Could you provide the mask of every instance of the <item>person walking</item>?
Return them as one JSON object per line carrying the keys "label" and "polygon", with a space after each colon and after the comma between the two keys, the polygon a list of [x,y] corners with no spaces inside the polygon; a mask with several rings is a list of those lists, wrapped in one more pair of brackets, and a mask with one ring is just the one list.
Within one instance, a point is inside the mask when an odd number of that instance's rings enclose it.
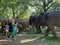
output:
{"label": "person walking", "polygon": [[17,40],[16,39],[15,37],[17,36],[17,23],[14,19],[12,22],[12,31],[11,35],[13,40]]}
{"label": "person walking", "polygon": [[10,20],[8,20],[9,30],[9,34],[8,38],[12,37],[11,36],[12,30],[12,21]]}

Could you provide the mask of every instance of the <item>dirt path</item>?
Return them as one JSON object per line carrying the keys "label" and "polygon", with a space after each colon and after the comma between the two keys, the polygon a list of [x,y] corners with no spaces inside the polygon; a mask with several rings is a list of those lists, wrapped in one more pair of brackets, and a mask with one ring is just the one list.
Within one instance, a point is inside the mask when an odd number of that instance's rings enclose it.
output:
{"label": "dirt path", "polygon": [[16,38],[18,39],[16,41],[4,39],[2,40],[0,40],[0,45],[60,45],[60,41],[58,40],[59,41],[51,40],[47,40],[44,38],[40,38],[43,36],[39,34],[19,34]]}

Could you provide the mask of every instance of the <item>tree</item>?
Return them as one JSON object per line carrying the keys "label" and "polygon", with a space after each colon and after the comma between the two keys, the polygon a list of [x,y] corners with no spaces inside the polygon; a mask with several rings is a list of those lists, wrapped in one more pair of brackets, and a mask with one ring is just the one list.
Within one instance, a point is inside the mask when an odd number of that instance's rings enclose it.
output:
{"label": "tree", "polygon": [[51,6],[52,4],[51,5],[52,1],[53,0],[43,0],[43,4],[44,12],[46,13]]}
{"label": "tree", "polygon": [[[33,11],[28,9],[30,8],[28,7],[35,8],[36,12],[35,10],[35,14],[38,13],[38,14],[42,12],[46,12],[55,10],[56,8],[60,7],[60,1],[58,0],[59,1],[53,0],[0,0],[0,16],[1,14],[0,18],[2,16],[3,17],[7,16],[9,14],[14,18],[16,18],[16,16],[19,17],[22,15],[23,18],[24,14],[26,15],[24,16],[31,15],[30,11],[31,12]],[[27,11],[27,12],[26,13],[26,11]],[[28,13],[29,13],[29,14],[28,15]]]}

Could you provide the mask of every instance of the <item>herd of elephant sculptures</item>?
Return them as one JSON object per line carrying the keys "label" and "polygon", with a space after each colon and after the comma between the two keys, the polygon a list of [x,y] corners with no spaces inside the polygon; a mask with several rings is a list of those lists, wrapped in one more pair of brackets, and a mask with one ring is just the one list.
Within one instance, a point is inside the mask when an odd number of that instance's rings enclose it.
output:
{"label": "herd of elephant sculptures", "polygon": [[42,32],[40,26],[43,26],[41,27],[46,26],[47,26],[46,32],[45,32],[44,36],[48,36],[49,32],[51,31],[53,35],[54,38],[58,38],[57,37],[56,33],[54,29],[54,26],[58,26],[56,27],[60,26],[60,10],[56,10],[54,11],[45,13],[43,12],[38,15],[31,15],[29,19],[17,19],[18,23],[17,28],[18,26],[19,31],[22,31],[27,27],[31,26],[36,28],[36,32],[39,33],[41,33]]}

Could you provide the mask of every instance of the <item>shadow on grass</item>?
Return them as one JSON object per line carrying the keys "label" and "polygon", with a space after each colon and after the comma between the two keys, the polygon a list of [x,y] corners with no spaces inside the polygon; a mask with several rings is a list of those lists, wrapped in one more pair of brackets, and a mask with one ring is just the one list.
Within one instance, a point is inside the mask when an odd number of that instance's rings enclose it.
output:
{"label": "shadow on grass", "polygon": [[58,39],[53,38],[53,36],[50,36],[46,37],[41,37],[37,39],[39,40],[43,40],[54,41],[60,41],[60,37],[56,38]]}

